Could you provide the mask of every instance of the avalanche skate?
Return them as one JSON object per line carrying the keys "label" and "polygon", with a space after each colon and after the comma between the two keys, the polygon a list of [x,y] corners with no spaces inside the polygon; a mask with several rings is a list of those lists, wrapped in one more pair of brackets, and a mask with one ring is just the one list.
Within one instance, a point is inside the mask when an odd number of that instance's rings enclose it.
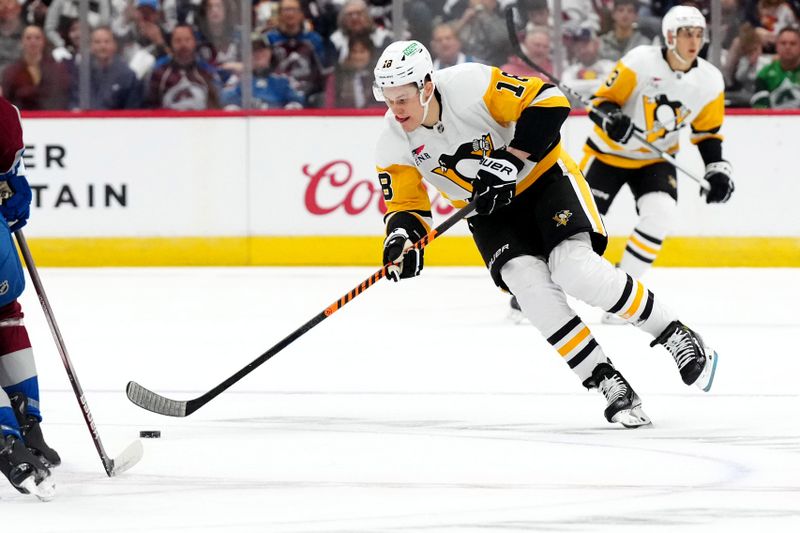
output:
{"label": "avalanche skate", "polygon": [[600,363],[594,369],[591,377],[582,384],[589,389],[597,389],[603,394],[607,401],[607,406],[604,412],[606,419],[612,423],[619,423],[628,428],[633,428],[650,425],[651,421],[641,408],[641,400],[619,371],[607,363]]}
{"label": "avalanche skate", "polygon": [[34,495],[42,501],[49,501],[55,494],[55,484],[50,471],[41,461],[28,450],[23,442],[14,435],[8,435],[0,439],[0,470],[20,493]]}
{"label": "avalanche skate", "polygon": [[651,342],[651,346],[659,344],[665,347],[674,358],[680,372],[681,377],[685,384],[695,386],[707,392],[711,388],[715,375],[718,358],[716,351],[704,342],[701,336],[677,320],[671,323],[658,337]]}
{"label": "avalanche skate", "polygon": [[40,421],[34,416],[27,413],[27,397],[21,393],[15,393],[10,396],[11,403],[17,419],[24,442],[28,449],[43,463],[45,467],[52,468],[61,464],[60,455],[45,442],[41,428]]}

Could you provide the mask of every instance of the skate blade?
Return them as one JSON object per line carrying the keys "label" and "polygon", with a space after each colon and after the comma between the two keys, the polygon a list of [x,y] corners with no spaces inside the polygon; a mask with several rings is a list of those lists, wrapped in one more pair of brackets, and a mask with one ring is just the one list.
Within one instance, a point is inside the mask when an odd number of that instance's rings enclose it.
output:
{"label": "skate blade", "polygon": [[20,483],[20,488],[37,497],[41,501],[46,502],[52,500],[55,495],[55,483],[51,475],[44,479],[37,485],[35,482],[35,476],[31,475]]}
{"label": "skate blade", "polygon": [[693,385],[706,392],[710,391],[714,380],[717,367],[718,355],[715,350],[711,349],[711,354],[706,361],[703,371]]}
{"label": "skate blade", "polygon": [[619,423],[627,428],[636,428],[652,425],[651,419],[647,416],[638,404],[630,409],[618,411],[612,418],[612,422]]}

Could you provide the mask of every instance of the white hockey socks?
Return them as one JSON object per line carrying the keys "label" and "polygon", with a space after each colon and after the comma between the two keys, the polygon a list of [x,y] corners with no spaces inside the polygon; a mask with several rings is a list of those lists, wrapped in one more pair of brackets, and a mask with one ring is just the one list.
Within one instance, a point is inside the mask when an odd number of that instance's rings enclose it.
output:
{"label": "white hockey socks", "polygon": [[520,256],[511,260],[502,267],[501,272],[502,279],[517,299],[523,313],[562,357],[567,364],[578,376],[582,382],[591,377],[593,369],[599,364],[608,362],[607,358],[587,327],[569,306],[563,290],[553,282],[548,266],[543,260],[530,256]]}
{"label": "white hockey socks", "polygon": [[637,202],[639,221],[629,237],[619,267],[639,280],[649,269],[662,248],[663,242],[673,225],[677,210],[677,205],[674,199],[664,192],[656,192],[643,195]]}
{"label": "white hockey socks", "polygon": [[643,284],[595,253],[591,246],[588,234],[582,233],[562,241],[550,254],[549,264],[552,280],[568,294],[592,305],[614,314],[634,324],[656,337],[678,316],[674,312],[662,304]]}

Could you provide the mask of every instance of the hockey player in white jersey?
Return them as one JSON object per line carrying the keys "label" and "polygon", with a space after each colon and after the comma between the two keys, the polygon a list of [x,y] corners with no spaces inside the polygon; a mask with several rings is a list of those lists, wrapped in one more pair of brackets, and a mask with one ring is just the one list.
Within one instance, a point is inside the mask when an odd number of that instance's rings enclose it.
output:
{"label": "hockey player in white jersey", "polygon": [[517,296],[523,311],[588,389],[599,389],[606,398],[605,418],[630,428],[650,424],[637,394],[603,351],[588,328],[567,303],[566,293],[627,318],[652,336],[673,355],[684,382],[708,391],[714,378],[717,354],[642,284],[601,257],[608,238],[585,178],[562,147],[559,130],[571,107],[561,91],[538,78],[517,77],[480,64],[460,64],[434,73],[429,52],[417,41],[402,41],[391,44],[382,54],[375,69],[375,97],[388,103],[384,129],[377,145],[377,172],[387,206],[383,263],[394,263],[387,277],[396,281],[421,274],[424,252],[410,247],[431,229],[431,205],[422,180],[436,187],[457,208],[474,199],[477,213],[467,219],[470,231],[495,283]]}
{"label": "hockey player in white jersey", "polygon": [[734,189],[731,165],[722,157],[722,137],[719,132],[724,118],[724,81],[718,69],[698,56],[705,39],[706,22],[699,10],[690,6],[675,6],[664,17],[661,25],[665,46],[639,46],[620,59],[611,75],[596,93],[592,102],[594,108],[604,111],[607,117],[589,113],[596,125],[586,142],[581,168],[591,188],[601,214],[605,215],[623,185],[627,184],[634,196],[639,218],[628,240],[619,267],[640,279],[656,258],[676,216],[677,208],[677,176],[674,166],[640,143],[632,133],[636,127],[658,148],[673,155],[678,151],[679,130],[691,126],[691,142],[697,145],[705,165],[705,179],[711,187],[706,196],[706,203],[723,203],[728,201]]}

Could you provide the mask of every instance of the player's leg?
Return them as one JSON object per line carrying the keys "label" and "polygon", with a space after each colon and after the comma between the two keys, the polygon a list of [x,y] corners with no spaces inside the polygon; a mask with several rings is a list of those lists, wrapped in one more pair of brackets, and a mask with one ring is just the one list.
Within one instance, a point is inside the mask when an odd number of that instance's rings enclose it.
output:
{"label": "player's leg", "polygon": [[[624,184],[628,183],[631,178],[636,177],[634,170],[615,167],[599,160],[588,152],[580,164],[580,169],[589,185],[598,210],[604,218],[607,214],[611,205]],[[620,325],[627,323],[612,313],[604,312],[601,319],[603,324]]]}
{"label": "player's leg", "polygon": [[636,205],[639,218],[628,240],[619,266],[635,278],[641,279],[650,268],[660,252],[664,241],[673,226],[677,213],[677,184],[674,167],[667,163],[657,163],[636,170],[637,178],[629,180],[630,186],[636,200]]}
{"label": "player's leg", "polygon": [[48,467],[28,448],[25,433],[27,426],[20,423],[10,397],[22,394],[33,400],[26,406],[28,413],[40,420],[38,401],[39,397],[38,380],[28,337],[22,322],[22,313],[16,299],[24,290],[24,278],[21,265],[7,228],[3,223],[0,227],[0,279],[4,280],[0,286],[0,388],[0,428],[2,435],[0,446],[0,470],[20,492],[34,494],[43,499],[52,497],[54,485]]}
{"label": "player's leg", "polygon": [[[553,280],[568,294],[620,317],[649,333],[656,339],[652,345],[661,344],[671,353],[677,364],[684,382],[708,390],[712,382],[716,363],[716,354],[696,333],[679,322],[676,313],[669,308],[640,282],[602,257],[606,242],[605,231],[585,181],[579,172],[567,171],[560,179],[551,181],[541,197],[545,198],[536,209],[540,228],[548,255],[548,264]],[[552,212],[569,214],[567,223],[554,225],[550,223]]]}
{"label": "player's leg", "polygon": [[538,237],[532,212],[535,193],[523,193],[510,206],[490,215],[470,219],[470,229],[495,283],[501,288],[510,291],[517,299],[521,311],[549,342],[585,386],[603,391],[607,400],[605,415],[608,420],[632,427],[648,424],[649,420],[641,409],[641,400],[607,358],[588,328],[567,303],[565,294],[552,280],[547,265],[540,255],[541,241]]}

